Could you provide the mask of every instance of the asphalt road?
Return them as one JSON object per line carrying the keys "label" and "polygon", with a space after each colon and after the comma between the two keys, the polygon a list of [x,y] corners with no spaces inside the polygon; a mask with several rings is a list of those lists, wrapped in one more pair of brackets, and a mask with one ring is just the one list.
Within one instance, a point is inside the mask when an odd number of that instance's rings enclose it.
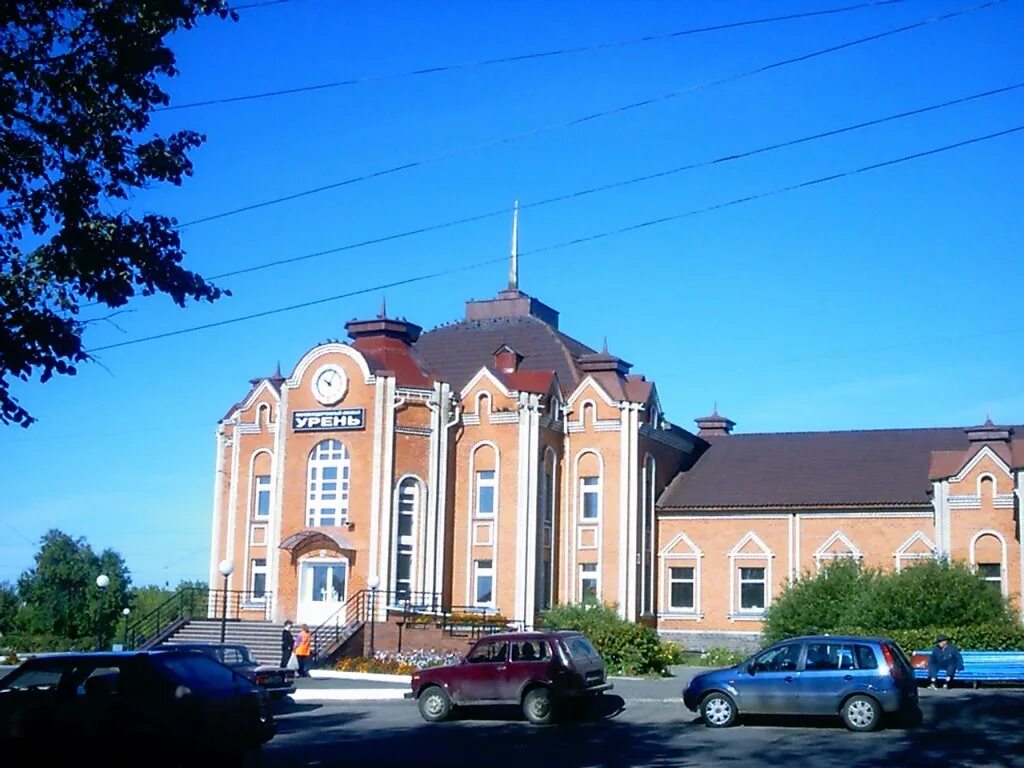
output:
{"label": "asphalt road", "polygon": [[[413,701],[285,704],[278,716],[279,734],[264,750],[263,768],[282,766],[448,766],[495,766],[581,768],[592,766],[819,766],[902,767],[911,765],[1024,767],[1024,691],[1008,689],[922,691],[923,722],[915,728],[893,726],[869,735],[848,732],[835,720],[756,720],[728,730],[709,730],[675,698],[660,700],[648,684],[618,681],[602,718],[577,720],[546,728],[527,725],[515,709],[468,710],[454,721],[430,725],[421,720]],[[663,689],[678,698],[678,681],[666,681]]]}

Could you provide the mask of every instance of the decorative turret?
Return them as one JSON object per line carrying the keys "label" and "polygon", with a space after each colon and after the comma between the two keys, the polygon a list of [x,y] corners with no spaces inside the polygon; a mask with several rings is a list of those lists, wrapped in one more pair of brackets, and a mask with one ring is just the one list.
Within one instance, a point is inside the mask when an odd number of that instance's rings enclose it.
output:
{"label": "decorative turret", "polygon": [[715,403],[712,414],[708,416],[698,418],[694,420],[699,427],[698,436],[701,437],[725,436],[730,434],[735,426],[735,422],[721,415],[717,411],[717,403]]}

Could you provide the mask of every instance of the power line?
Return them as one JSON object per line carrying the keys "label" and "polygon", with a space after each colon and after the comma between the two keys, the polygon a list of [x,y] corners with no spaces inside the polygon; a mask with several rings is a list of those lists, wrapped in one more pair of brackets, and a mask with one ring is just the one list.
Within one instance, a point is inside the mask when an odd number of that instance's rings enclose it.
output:
{"label": "power line", "polygon": [[[541,254],[719,210],[788,192],[826,183],[1006,136],[1024,130],[1023,124],[1015,127],[900,157],[739,198],[729,201],[561,242],[520,253],[521,256]],[[343,299],[467,271],[507,260],[504,256],[458,267],[433,272],[327,297],[232,318],[106,345],[87,350],[89,354],[224,326],[332,302]]]}
{"label": "power line", "polygon": [[[428,67],[396,73],[364,76],[303,86],[191,102],[163,107],[155,110],[159,112],[235,103],[319,91],[380,81],[395,80],[509,63],[514,63],[654,42],[719,31],[844,13],[905,2],[905,0],[875,0],[841,7],[759,18],[686,29],[665,33],[608,41],[595,44],[561,48],[551,50]],[[278,3],[289,0],[273,0]],[[235,6],[242,9],[251,6]]]}
{"label": "power line", "polygon": [[[951,100],[777,143],[742,152],[725,155],[714,159],[693,163],[584,189],[532,202],[520,203],[520,209],[534,208],[661,178],[684,172],[713,166],[751,157],[760,154],[854,131],[909,117],[923,114],[1024,88],[1023,81],[1017,83]],[[275,260],[210,276],[210,280],[232,277],[382,243],[508,214],[511,208],[497,210],[347,244],[298,256]]]}
{"label": "power line", "polygon": [[371,172],[297,192],[209,215],[177,225],[179,229],[224,218],[317,194],[456,157],[516,142],[552,131],[573,127],[606,117],[649,106],[692,93],[819,57],[937,23],[1000,4],[1007,0],[987,0],[985,2],[863,37],[771,63],[660,95],[564,121],[550,124],[479,144],[450,150],[434,156]]}

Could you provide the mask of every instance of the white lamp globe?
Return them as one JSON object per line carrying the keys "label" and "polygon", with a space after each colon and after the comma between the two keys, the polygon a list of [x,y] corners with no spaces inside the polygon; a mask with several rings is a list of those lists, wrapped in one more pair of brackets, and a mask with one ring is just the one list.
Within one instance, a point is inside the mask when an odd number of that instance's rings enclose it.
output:
{"label": "white lamp globe", "polygon": [[230,576],[234,569],[231,561],[225,559],[220,562],[218,566],[218,571],[225,577]]}
{"label": "white lamp globe", "polygon": [[109,586],[110,580],[108,576],[104,574],[101,574],[97,577],[95,582],[98,588],[103,589]]}
{"label": "white lamp globe", "polygon": [[380,581],[379,577],[375,575],[371,575],[367,580],[367,584],[368,588],[372,590],[376,590],[380,585]]}
{"label": "white lamp globe", "polygon": [[125,607],[122,611],[122,615],[126,617],[131,613],[131,609],[127,607]]}

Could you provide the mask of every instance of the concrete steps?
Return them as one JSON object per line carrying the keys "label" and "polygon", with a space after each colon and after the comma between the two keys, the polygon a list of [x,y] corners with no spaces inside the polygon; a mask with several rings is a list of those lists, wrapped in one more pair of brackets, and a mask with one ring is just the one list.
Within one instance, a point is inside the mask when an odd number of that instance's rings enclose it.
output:
{"label": "concrete steps", "polygon": [[[254,656],[260,663],[277,665],[280,661],[280,644],[283,625],[271,622],[247,621],[227,621],[225,642],[242,644],[248,647]],[[169,643],[220,643],[221,624],[220,620],[191,620],[186,623],[164,642]]]}

